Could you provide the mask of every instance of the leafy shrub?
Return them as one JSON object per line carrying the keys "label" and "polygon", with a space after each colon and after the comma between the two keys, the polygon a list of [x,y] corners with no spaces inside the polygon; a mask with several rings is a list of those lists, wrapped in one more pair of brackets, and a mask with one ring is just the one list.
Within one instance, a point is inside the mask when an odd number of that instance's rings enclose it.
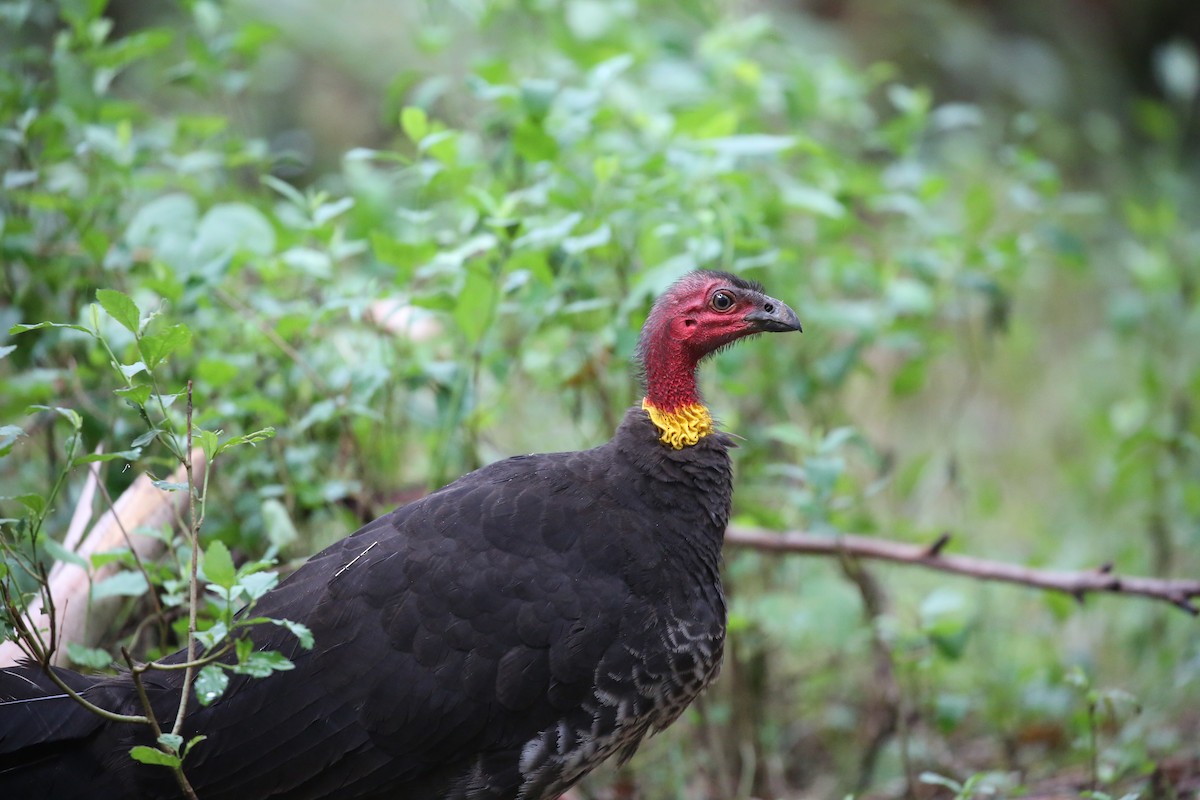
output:
{"label": "leafy shrub", "polygon": [[[102,2],[9,3],[3,27],[2,327],[52,322],[82,327],[16,328],[0,348],[0,469],[6,542],[27,554],[31,533],[64,529],[85,458],[98,445],[131,469],[107,469],[103,481],[114,498],[143,469],[163,477],[182,455],[183,403],[166,404],[192,381],[197,427],[238,437],[270,426],[277,436],[224,457],[209,482],[203,547],[221,542],[240,559],[303,557],[396,502],[504,454],[586,446],[605,438],[638,390],[628,363],[649,300],[684,269],[718,267],[759,279],[801,313],[804,339],[738,348],[705,379],[713,409],[746,440],[738,452],[737,524],[931,541],[946,528],[963,533],[963,549],[1037,563],[1091,566],[1113,557],[1124,570],[1195,572],[1188,550],[1200,513],[1196,467],[1195,242],[1181,210],[1192,194],[1150,148],[1145,165],[1156,181],[1137,193],[1107,174],[1071,180],[1044,153],[1071,132],[1058,121],[939,100],[886,65],[856,66],[802,18],[754,16],[714,3],[494,2],[456,5],[421,30],[418,44],[436,56],[473,42],[471,62],[443,69],[416,59],[395,84],[381,140],[349,148],[329,174],[293,181],[303,163],[245,120],[264,102],[260,57],[295,52],[286,34],[204,0],[181,3],[138,31],[114,31]],[[1071,743],[1092,725],[1069,699],[1068,666],[1083,662],[1103,681],[1136,681],[1149,707],[1167,670],[1194,694],[1196,654],[1188,624],[1139,607],[1079,611],[1065,603],[931,578],[730,552],[733,646],[725,681],[637,770],[649,796],[684,795],[697,770],[725,796],[777,793],[830,769],[845,788],[934,771],[1030,766],[1025,732],[1044,725],[1056,764],[1087,757]],[[1011,753],[1010,763],[959,764],[945,753],[969,738]],[[1187,738],[1179,731],[1139,758],[1113,759],[1113,777],[1134,772]],[[140,644],[151,657],[178,645],[171,639]],[[157,589],[170,593],[182,576],[167,569]],[[1171,720],[1171,704],[1144,718]]]}

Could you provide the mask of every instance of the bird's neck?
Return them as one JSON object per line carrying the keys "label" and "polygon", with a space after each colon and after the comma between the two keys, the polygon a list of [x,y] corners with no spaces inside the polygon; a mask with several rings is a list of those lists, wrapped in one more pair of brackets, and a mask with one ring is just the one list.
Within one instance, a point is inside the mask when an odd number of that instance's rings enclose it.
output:
{"label": "bird's neck", "polygon": [[680,406],[670,411],[665,411],[654,405],[648,396],[643,399],[642,406],[660,432],[660,441],[678,450],[686,446],[693,446],[702,438],[714,432],[715,428],[710,412],[701,402]]}
{"label": "bird's neck", "polygon": [[647,390],[642,406],[660,432],[660,441],[676,450],[696,444],[701,438],[714,432],[715,428],[710,412],[701,400],[695,376],[697,361],[677,342],[668,340],[646,350],[644,354]]}

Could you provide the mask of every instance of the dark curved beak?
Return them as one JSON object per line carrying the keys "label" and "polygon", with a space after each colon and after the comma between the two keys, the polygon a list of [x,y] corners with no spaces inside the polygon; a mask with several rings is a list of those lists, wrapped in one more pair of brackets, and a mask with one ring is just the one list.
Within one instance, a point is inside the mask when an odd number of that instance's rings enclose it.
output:
{"label": "dark curved beak", "polygon": [[743,319],[759,331],[766,332],[782,332],[795,331],[802,332],[802,326],[795,312],[787,305],[773,298],[763,295],[757,304],[757,308],[746,315]]}

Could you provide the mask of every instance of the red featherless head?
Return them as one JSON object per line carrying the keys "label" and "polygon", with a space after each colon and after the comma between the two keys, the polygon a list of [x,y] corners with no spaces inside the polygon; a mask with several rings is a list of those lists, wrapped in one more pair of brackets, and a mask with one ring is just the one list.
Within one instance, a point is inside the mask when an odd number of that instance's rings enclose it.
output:
{"label": "red featherless head", "polygon": [[687,274],[670,287],[655,303],[643,328],[638,349],[638,357],[644,371],[646,387],[646,405],[667,415],[690,406],[702,406],[695,376],[695,368],[705,357],[743,337],[764,332],[801,331],[801,325],[794,311],[785,304],[765,294],[761,285],[724,272],[701,270]]}

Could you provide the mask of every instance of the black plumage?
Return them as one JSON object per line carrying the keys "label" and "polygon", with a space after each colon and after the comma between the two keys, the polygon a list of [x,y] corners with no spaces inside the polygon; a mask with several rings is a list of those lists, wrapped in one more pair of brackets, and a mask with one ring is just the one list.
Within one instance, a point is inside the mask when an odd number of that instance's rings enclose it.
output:
{"label": "black plumage", "polygon": [[[491,464],[364,527],[318,554],[259,602],[254,614],[302,621],[314,631],[317,646],[306,652],[284,629],[264,624],[253,631],[258,647],[283,651],[296,668],[264,679],[234,678],[220,701],[190,710],[183,734],[205,733],[184,766],[201,800],[244,798],[434,798],[547,800],[558,796],[607,757],[631,755],[645,735],[668,726],[710,681],[720,667],[726,610],[720,582],[720,550],[731,503],[730,439],[712,428],[684,446],[663,442],[675,412],[699,405],[693,374],[697,361],[743,335],[800,328],[792,311],[751,284],[724,273],[696,272],[679,281],[656,305],[643,335],[643,359],[650,358],[647,408],[630,409],[611,441],[590,450],[517,457]],[[131,761],[129,746],[150,741],[142,726],[106,722],[59,694],[40,669],[32,665],[0,670],[0,699],[30,700],[0,705],[0,797],[158,798],[179,796],[169,771]],[[59,675],[96,704],[123,713],[142,713],[128,676],[88,677],[62,670]],[[172,717],[181,682],[180,672],[149,672],[149,693],[162,718]],[[714,296],[723,291],[738,302],[732,311]],[[694,329],[711,332],[707,340],[689,339]]]}

